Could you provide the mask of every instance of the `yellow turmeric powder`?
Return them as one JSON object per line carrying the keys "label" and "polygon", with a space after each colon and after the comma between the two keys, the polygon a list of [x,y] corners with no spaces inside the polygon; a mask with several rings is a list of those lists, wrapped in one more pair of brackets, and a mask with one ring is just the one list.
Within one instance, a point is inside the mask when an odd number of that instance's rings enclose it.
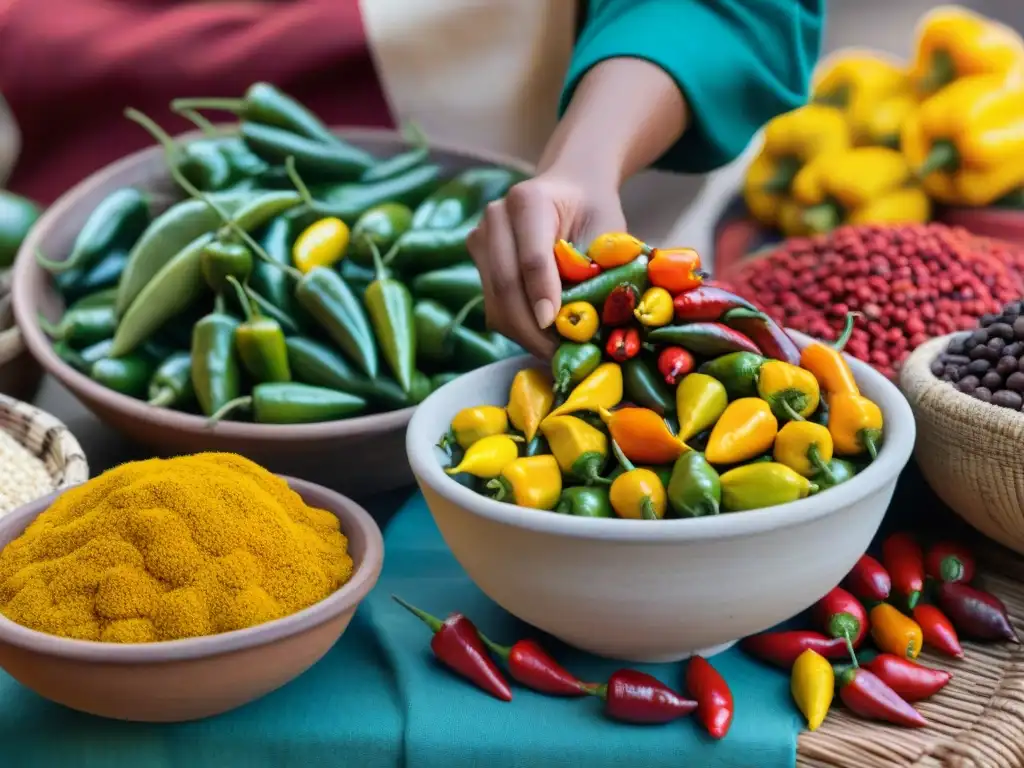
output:
{"label": "yellow turmeric powder", "polygon": [[0,552],[0,614],[36,631],[83,640],[130,643],[174,640],[238,630],[295,613],[330,595],[351,578],[353,565],[335,515],[309,506],[286,483],[255,463],[234,454],[207,453],[164,460],[156,459],[124,464],[64,494]]}

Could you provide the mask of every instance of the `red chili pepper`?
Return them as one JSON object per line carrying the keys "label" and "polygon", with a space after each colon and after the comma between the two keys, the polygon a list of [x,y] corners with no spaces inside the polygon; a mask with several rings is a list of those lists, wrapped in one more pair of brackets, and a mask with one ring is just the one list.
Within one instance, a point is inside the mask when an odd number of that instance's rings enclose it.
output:
{"label": "red chili pepper", "polygon": [[882,653],[860,666],[871,672],[906,702],[914,702],[929,698],[948,684],[952,677],[949,672],[923,666],[911,660],[887,653]]}
{"label": "red chili pepper", "polygon": [[660,352],[657,363],[658,370],[669,385],[674,386],[678,384],[682,377],[694,370],[695,362],[692,354],[684,348],[676,346],[666,347]]}
{"label": "red chili pepper", "polygon": [[963,658],[964,652],[961,646],[955,629],[949,619],[935,606],[928,604],[919,604],[912,611],[913,617],[921,629],[924,643],[936,650],[957,658]]}
{"label": "red chili pepper", "polygon": [[647,340],[653,344],[660,345],[667,344],[681,346],[695,354],[707,357],[714,357],[738,351],[744,351],[760,354],[761,350],[749,337],[718,322],[692,322],[659,327],[648,332]]}
{"label": "red chili pepper", "polygon": [[707,274],[701,270],[701,260],[699,254],[691,248],[657,249],[652,251],[648,265],[648,277],[652,285],[663,288],[674,294],[700,286]]}
{"label": "red chili pepper", "polygon": [[642,344],[638,331],[634,328],[616,328],[609,335],[606,345],[606,354],[617,362],[624,363],[639,354]]}
{"label": "red chili pepper", "polygon": [[976,563],[973,553],[963,545],[952,542],[939,542],[929,548],[925,562],[927,575],[936,581],[949,582],[962,582],[969,583],[973,580],[976,569]]}
{"label": "red chili pepper", "polygon": [[700,321],[717,321],[730,309],[743,308],[756,311],[755,307],[745,299],[724,289],[711,285],[705,284],[675,296],[673,303],[676,318],[681,321],[693,322]]}
{"label": "red chili pepper", "polygon": [[844,638],[832,638],[818,632],[803,630],[787,630],[766,632],[744,638],[740,643],[741,649],[760,660],[786,670],[790,670],[798,656],[809,648],[827,659],[834,660],[845,659],[848,655],[848,648]]}
{"label": "red chili pepper", "polygon": [[906,601],[906,607],[911,610],[916,606],[924,586],[924,560],[921,547],[910,533],[897,533],[889,536],[882,544],[882,560],[892,579],[892,584]]}
{"label": "red chili pepper", "polygon": [[624,282],[617,285],[606,298],[602,308],[601,322],[603,326],[619,326],[629,324],[634,318],[634,312],[639,302],[639,292],[633,284]]}
{"label": "red chili pepper", "polygon": [[688,664],[685,679],[687,692],[697,700],[697,715],[704,727],[713,738],[720,739],[726,735],[731,725],[734,713],[734,702],[732,694],[724,678],[707,660],[700,656],[692,656]]}
{"label": "red chili pepper", "polygon": [[697,702],[684,698],[653,676],[634,670],[625,669],[614,672],[606,684],[589,687],[588,692],[605,700],[605,714],[611,718],[619,721],[640,724],[660,724],[673,721],[689,714],[697,708]]}
{"label": "red chili pepper", "polygon": [[928,722],[908,703],[872,672],[862,667],[849,667],[838,672],[836,676],[840,699],[853,712],[868,719],[879,720],[907,727],[924,727]]}
{"label": "red chili pepper", "polygon": [[889,574],[878,560],[866,554],[859,559],[843,582],[846,588],[855,596],[863,602],[881,602],[887,600],[891,591],[891,579]]}
{"label": "red chili pepper", "polygon": [[544,651],[538,643],[528,639],[520,640],[509,647],[497,645],[481,633],[480,638],[489,651],[504,661],[512,678],[523,685],[535,691],[555,696],[573,697],[586,695],[588,690],[585,684],[569,672]]}
{"label": "red chili pepper", "polygon": [[721,321],[729,327],[742,333],[752,340],[766,357],[781,360],[794,365],[800,365],[800,350],[785,330],[766,315],[755,310],[744,308],[736,308],[726,312]]}
{"label": "red chili pepper", "polygon": [[1020,640],[1010,621],[1006,607],[999,598],[987,592],[959,582],[948,582],[940,585],[937,593],[939,606],[961,634],[971,639],[987,641],[997,641],[1002,640],[1018,644]]}
{"label": "red chili pepper", "polygon": [[415,607],[393,594],[393,599],[426,624],[433,633],[431,648],[438,660],[491,695],[503,701],[511,701],[512,693],[505,679],[488,655],[477,629],[468,618],[455,612],[443,621]]}
{"label": "red chili pepper", "polygon": [[559,275],[563,281],[574,283],[583,282],[601,273],[601,267],[582,253],[572,244],[564,240],[558,240],[554,247],[554,255]]}
{"label": "red chili pepper", "polygon": [[837,586],[833,589],[815,605],[813,613],[816,624],[829,636],[850,641],[849,650],[852,658],[853,650],[861,645],[868,632],[869,627],[867,611],[857,598],[845,589]]}

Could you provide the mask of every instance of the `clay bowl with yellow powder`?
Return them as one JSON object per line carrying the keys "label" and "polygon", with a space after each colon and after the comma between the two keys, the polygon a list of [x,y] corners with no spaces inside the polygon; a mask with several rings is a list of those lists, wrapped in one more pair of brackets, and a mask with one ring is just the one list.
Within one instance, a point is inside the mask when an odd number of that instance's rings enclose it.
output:
{"label": "clay bowl with yellow powder", "polygon": [[[346,629],[357,607],[377,581],[384,557],[381,530],[363,508],[333,491],[304,481],[265,473],[256,479],[258,490],[241,483],[234,487],[193,467],[194,482],[177,484],[156,472],[123,471],[151,460],[122,466],[80,486],[38,500],[0,519],[0,667],[21,683],[47,699],[82,712],[127,721],[180,722],[218,715],[255,700],[292,681],[322,658]],[[198,512],[204,485],[212,486],[219,514]],[[136,586],[147,576],[157,580],[155,595]],[[23,552],[35,540],[32,556]]]}

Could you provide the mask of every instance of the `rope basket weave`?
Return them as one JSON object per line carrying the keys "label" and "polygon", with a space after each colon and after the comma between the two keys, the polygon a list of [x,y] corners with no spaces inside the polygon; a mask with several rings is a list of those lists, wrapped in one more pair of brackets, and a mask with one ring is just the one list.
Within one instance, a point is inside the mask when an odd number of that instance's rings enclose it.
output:
{"label": "rope basket weave", "polygon": [[[0,429],[6,432],[44,464],[52,480],[52,489],[56,490],[85,482],[90,476],[86,457],[78,441],[66,426],[55,417],[25,402],[0,394]],[[5,470],[0,465],[0,472]]]}
{"label": "rope basket weave", "polygon": [[951,335],[931,340],[915,350],[905,363],[901,375],[901,386],[913,409],[917,425],[916,459],[927,482],[941,499],[967,522],[990,538],[1020,553],[1024,553],[1024,414],[984,403],[957,390],[931,373],[929,364],[946,348]]}
{"label": "rope basket weave", "polygon": [[0,392],[22,400],[30,400],[36,395],[42,376],[42,368],[28,352],[19,329],[15,324],[11,304],[11,270],[0,271]]}

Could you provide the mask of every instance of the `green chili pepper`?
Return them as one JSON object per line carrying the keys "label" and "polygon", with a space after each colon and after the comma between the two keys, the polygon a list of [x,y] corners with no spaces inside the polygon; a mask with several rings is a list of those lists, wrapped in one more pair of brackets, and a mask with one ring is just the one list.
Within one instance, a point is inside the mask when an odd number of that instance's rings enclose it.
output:
{"label": "green chili pepper", "polygon": [[243,282],[249,278],[254,265],[253,254],[247,246],[236,242],[215,240],[205,246],[201,254],[200,267],[204,279],[208,287],[215,292],[224,291],[228,286],[230,277]]}
{"label": "green chili pepper", "polygon": [[259,313],[275,321],[280,325],[285,335],[297,335],[303,331],[303,326],[298,319],[284,312],[258,293],[251,287],[245,284],[244,290],[248,298]]}
{"label": "green chili pepper", "polygon": [[194,140],[183,147],[178,167],[182,174],[199,189],[206,192],[222,190],[230,185],[235,179],[235,173],[230,161],[219,145],[218,139],[213,138]]}
{"label": "green chili pepper", "polygon": [[[456,311],[474,298],[483,294],[482,281],[479,271],[471,261],[417,275],[409,287],[417,299],[431,299],[440,303],[452,311]],[[484,314],[484,308],[482,304],[478,304],[473,312],[481,318]]]}
{"label": "green chili pepper", "polygon": [[624,393],[627,399],[635,404],[655,411],[660,415],[672,413],[676,410],[675,394],[666,384],[664,380],[646,359],[636,356],[622,365]]}
{"label": "green chili pepper", "polygon": [[437,373],[430,377],[432,391],[434,391],[458,378],[464,374],[456,372],[444,372],[442,373]]}
{"label": "green chili pepper", "polygon": [[377,278],[367,289],[364,299],[373,329],[385,360],[403,390],[407,392],[411,390],[413,373],[416,361],[416,337],[413,319],[413,298],[405,284],[391,277],[385,269],[380,253],[375,246],[371,243]]}
{"label": "green chili pepper", "polygon": [[259,157],[271,164],[282,164],[291,157],[297,170],[311,178],[328,177],[332,179],[356,181],[374,165],[375,160],[371,154],[350,144],[334,141],[330,143],[307,138],[281,128],[254,123],[243,123],[239,133],[249,149]]}
{"label": "green chili pepper", "polygon": [[214,423],[240,410],[251,411],[255,423],[270,424],[297,424],[330,421],[347,418],[363,411],[367,401],[355,395],[330,389],[292,382],[286,383],[269,382],[255,385],[250,396],[239,397],[226,404],[210,418]]}
{"label": "green chili pepper", "polygon": [[149,405],[163,407],[174,407],[189,403],[195,397],[192,381],[192,370],[191,353],[183,351],[173,353],[160,364],[149,380],[147,392]]}
{"label": "green chili pepper", "polygon": [[410,275],[450,267],[467,261],[471,258],[466,245],[467,238],[477,228],[483,214],[477,214],[453,229],[445,230],[422,230],[410,229],[397,240],[397,251],[389,263],[390,267],[404,274]]}
{"label": "green chili pepper", "polygon": [[680,517],[696,517],[719,514],[721,497],[721,487],[718,473],[706,460],[702,454],[696,451],[688,451],[679,457],[672,468],[670,478],[666,486],[668,501],[672,510]]}
{"label": "green chili pepper", "polygon": [[362,266],[346,258],[342,260],[339,266],[339,273],[345,281],[356,294],[360,296],[364,295],[366,290],[375,278],[375,272],[371,269]]}
{"label": "green chili pepper", "polygon": [[422,203],[414,212],[412,229],[448,230],[457,227],[475,214],[479,213],[486,204],[503,196],[516,183],[524,178],[523,174],[503,168],[484,167],[468,169],[444,185]]}
{"label": "green chili pepper", "polygon": [[1008,209],[1024,209],[1024,187],[1020,187],[996,201],[993,205],[994,207]]}
{"label": "green chili pepper", "polygon": [[647,264],[648,260],[646,256],[640,256],[629,263],[605,271],[590,279],[570,287],[562,291],[561,304],[566,304],[579,301],[584,301],[600,308],[610,293],[621,283],[628,283],[634,286],[639,293],[643,293],[648,284],[647,271]]}
{"label": "green chili pepper", "polygon": [[269,167],[266,162],[253,153],[238,135],[228,135],[217,139],[219,149],[227,158],[233,170],[233,181],[243,180],[243,182],[257,176]]}
{"label": "green chili pepper", "polygon": [[95,293],[104,289],[116,291],[116,287],[128,262],[128,252],[124,250],[116,250],[103,257],[88,270],[75,269],[56,275],[53,281],[66,301],[74,301],[83,296]]}
{"label": "green chili pepper", "polygon": [[857,466],[851,462],[840,458],[832,458],[827,465],[831,478],[827,477],[825,473],[818,473],[812,478],[812,482],[818,486],[821,491],[835,486],[852,478],[857,474],[858,470]]}
{"label": "green chili pepper", "polygon": [[551,362],[552,373],[555,381],[554,388],[557,395],[567,395],[569,391],[594,371],[602,361],[602,352],[600,348],[590,343],[579,344],[571,342],[562,342],[556,351]]}
{"label": "green chili pepper", "polygon": [[89,368],[97,361],[109,357],[112,346],[112,339],[107,339],[91,345],[81,350],[78,355],[83,365],[81,371],[88,374]]}
{"label": "green chili pepper", "polygon": [[358,298],[337,272],[325,267],[315,267],[298,281],[295,291],[296,300],[319,324],[339,347],[354,360],[364,373],[374,379],[378,373],[378,360],[376,344],[367,316]]}
{"label": "green chili pepper", "polygon": [[62,361],[66,363],[79,372],[87,374],[89,366],[85,361],[79,352],[63,341],[58,341],[53,344],[52,349]]}
{"label": "green chili pepper", "polygon": [[428,146],[419,146],[380,162],[371,168],[359,180],[364,183],[371,183],[401,175],[426,162],[429,157],[430,150]]}
{"label": "green chili pepper", "polygon": [[117,326],[117,319],[112,305],[102,305],[66,311],[57,325],[50,324],[41,314],[38,319],[41,328],[47,336],[56,341],[63,341],[74,348],[82,348],[111,337]]}
{"label": "green chili pepper", "polygon": [[527,443],[520,443],[521,455],[525,457],[544,455],[551,453],[549,445],[546,439],[542,434],[538,433],[532,440]]}
{"label": "green chili pepper", "polygon": [[89,375],[93,380],[119,393],[135,398],[145,398],[149,381],[153,373],[154,365],[152,357],[139,351],[119,358],[102,358],[91,364]]}
{"label": "green chili pepper", "polygon": [[226,279],[234,288],[236,297],[244,312],[246,319],[235,329],[235,345],[243,367],[255,382],[289,382],[291,378],[284,332],[279,324],[271,318],[262,316],[254,309],[240,283],[233,276]]}
{"label": "green chili pepper", "polygon": [[4,190],[0,190],[0,268],[6,268],[12,265],[19,249],[29,231],[41,214],[41,209],[34,202]]}
{"label": "green chili pepper", "polygon": [[119,247],[128,247],[134,244],[150,224],[149,201],[144,194],[133,188],[123,188],[115,191],[102,200],[89,216],[76,238],[69,257],[62,261],[51,261],[42,254],[37,252],[37,263],[44,269],[52,273],[64,272],[76,268],[88,268],[113,249]]}
{"label": "green chili pepper", "polygon": [[757,397],[757,391],[756,381],[761,366],[765,361],[765,357],[749,352],[741,351],[727,354],[708,361],[699,367],[699,372],[712,376],[724,385],[730,400],[745,397]]}
{"label": "green chili pepper", "polygon": [[203,413],[209,417],[239,396],[241,374],[235,348],[234,337],[240,321],[225,312],[223,299],[219,294],[213,311],[194,325],[191,353],[192,381],[196,398]]}
{"label": "green chili pepper", "polygon": [[271,220],[266,227],[260,240],[260,245],[273,261],[273,264],[258,260],[254,265],[251,277],[251,287],[262,297],[288,315],[294,314],[295,305],[293,284],[288,271],[277,266],[290,266],[292,262],[292,246],[295,240],[296,211],[292,210]]}
{"label": "green chili pepper", "polygon": [[564,489],[554,510],[556,513],[595,518],[614,518],[615,514],[611,506],[608,486],[575,486]]}
{"label": "green chili pepper", "polygon": [[360,216],[352,229],[350,243],[346,258],[364,266],[373,265],[373,256],[369,246],[370,241],[382,252],[387,252],[410,227],[413,213],[408,206],[394,202],[386,202],[371,208]]}
{"label": "green chili pepper", "polygon": [[[453,316],[449,311],[435,301],[422,300],[415,303],[413,311],[417,340],[418,358],[436,367],[457,362],[458,366],[467,370],[478,368],[505,358],[508,350],[497,345],[490,339],[461,325],[458,315]],[[468,314],[464,309],[460,314]]]}
{"label": "green chili pepper", "polygon": [[109,287],[83,296],[69,306],[68,311],[93,307],[106,306],[113,306],[116,296],[116,287]]}

